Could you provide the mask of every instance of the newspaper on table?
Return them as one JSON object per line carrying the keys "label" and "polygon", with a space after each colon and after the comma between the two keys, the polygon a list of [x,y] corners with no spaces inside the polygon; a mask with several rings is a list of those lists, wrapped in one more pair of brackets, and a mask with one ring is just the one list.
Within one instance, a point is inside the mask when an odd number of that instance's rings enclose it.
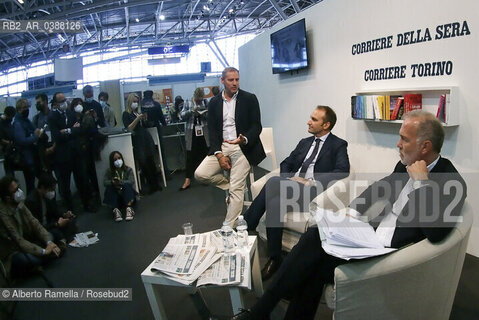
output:
{"label": "newspaper on table", "polygon": [[230,255],[223,255],[204,272],[198,279],[197,286],[210,285],[236,285],[250,288],[251,279],[248,264],[249,266],[249,255],[238,252]]}
{"label": "newspaper on table", "polygon": [[209,245],[209,236],[205,234],[195,234],[193,235],[180,235],[170,239],[168,243],[157,258],[152,268],[152,270],[163,272],[167,272],[171,274],[177,274],[188,275],[193,273],[194,268],[195,268],[200,257],[201,248],[208,247]]}
{"label": "newspaper on table", "polygon": [[79,233],[74,236],[74,239],[68,244],[72,247],[88,247],[88,246],[96,243],[99,241],[98,234],[91,231],[80,233]]}
{"label": "newspaper on table", "polygon": [[188,275],[182,274],[176,274],[168,272],[163,272],[168,279],[187,285],[189,285],[196,281],[199,276],[215,261],[222,255],[216,253],[216,248],[209,246],[211,247],[206,247],[200,248],[200,256],[194,269],[192,273]]}
{"label": "newspaper on table", "polygon": [[321,240],[321,244],[326,253],[345,260],[356,259],[360,259],[387,254],[397,249],[384,247],[372,226],[368,223],[357,218],[357,212],[350,208],[344,208],[335,213],[332,211],[317,207],[314,214],[318,227]]}
{"label": "newspaper on table", "polygon": [[224,255],[223,241],[218,229],[207,233],[188,235],[190,236],[180,235],[170,239],[168,243],[157,258],[152,266],[152,271],[160,272],[167,278],[185,285],[189,285],[198,280],[197,286],[209,284],[224,285],[237,285],[251,289],[251,278],[249,252],[237,252],[230,255]]}

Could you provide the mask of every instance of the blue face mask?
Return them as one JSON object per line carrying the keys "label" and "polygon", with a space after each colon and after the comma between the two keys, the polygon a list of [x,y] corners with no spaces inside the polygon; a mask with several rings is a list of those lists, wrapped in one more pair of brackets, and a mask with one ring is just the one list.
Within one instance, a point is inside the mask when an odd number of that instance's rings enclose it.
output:
{"label": "blue face mask", "polygon": [[107,106],[107,102],[105,101],[100,101],[100,103],[103,108]]}
{"label": "blue face mask", "polygon": [[89,98],[85,98],[85,101],[88,102],[92,102],[93,100],[93,98],[91,97]]}

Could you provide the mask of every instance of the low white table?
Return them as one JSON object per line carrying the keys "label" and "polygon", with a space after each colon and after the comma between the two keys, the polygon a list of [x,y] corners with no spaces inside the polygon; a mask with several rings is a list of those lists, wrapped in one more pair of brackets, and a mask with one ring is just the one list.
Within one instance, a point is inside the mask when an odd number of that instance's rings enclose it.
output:
{"label": "low white table", "polygon": [[[167,319],[165,309],[161,299],[159,286],[170,286],[183,287],[188,290],[188,294],[196,294],[199,288],[195,288],[196,281],[191,285],[185,285],[166,278],[160,273],[150,271],[154,261],[141,273],[142,279],[155,320]],[[259,297],[263,294],[263,288],[261,276],[256,236],[248,236],[250,261],[251,263],[252,288],[254,291],[256,296]],[[227,288],[228,288],[232,305],[233,314],[239,313],[239,308],[244,308],[243,299],[240,286],[221,286]],[[211,285],[207,287],[219,287]]]}

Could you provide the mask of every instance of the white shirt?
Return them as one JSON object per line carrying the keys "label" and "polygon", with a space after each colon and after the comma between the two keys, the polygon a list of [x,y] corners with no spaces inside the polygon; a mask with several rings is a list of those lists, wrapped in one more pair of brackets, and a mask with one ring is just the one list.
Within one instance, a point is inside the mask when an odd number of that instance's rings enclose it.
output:
{"label": "white shirt", "polygon": [[[415,185],[413,179],[411,177],[401,191],[397,199],[394,203],[391,210],[382,220],[376,230],[376,234],[377,234],[382,244],[386,247],[391,247],[392,240],[395,230],[398,217],[406,205],[409,199],[408,195],[413,191],[421,187],[421,185]],[[428,172],[432,170],[438,161],[440,157],[439,155],[437,159],[427,166]]]}
{"label": "white shirt", "polygon": [[236,102],[237,96],[239,91],[237,91],[229,101],[225,97],[224,91],[222,92],[223,104],[223,140],[234,140],[237,138],[235,120],[235,116]]}
{"label": "white shirt", "polygon": [[[306,179],[314,178],[314,167],[317,159],[326,140],[330,133],[329,131],[328,133],[316,139],[316,137],[303,161],[303,162],[307,160],[311,155],[316,145],[316,143],[320,143],[318,151],[314,159],[308,167],[304,177]],[[302,165],[295,174],[295,177],[298,177],[300,173]]]}

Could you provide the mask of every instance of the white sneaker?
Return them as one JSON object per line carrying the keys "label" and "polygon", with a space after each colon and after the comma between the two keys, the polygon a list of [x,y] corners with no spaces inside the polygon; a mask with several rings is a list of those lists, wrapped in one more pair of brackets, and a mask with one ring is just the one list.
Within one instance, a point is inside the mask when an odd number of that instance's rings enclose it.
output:
{"label": "white sneaker", "polygon": [[128,221],[133,220],[133,217],[135,213],[133,209],[131,207],[127,207],[126,210],[126,215],[125,220]]}
{"label": "white sneaker", "polygon": [[114,208],[116,209],[113,209],[114,219],[117,222],[119,222],[123,220],[121,213],[121,212],[118,208]]}

